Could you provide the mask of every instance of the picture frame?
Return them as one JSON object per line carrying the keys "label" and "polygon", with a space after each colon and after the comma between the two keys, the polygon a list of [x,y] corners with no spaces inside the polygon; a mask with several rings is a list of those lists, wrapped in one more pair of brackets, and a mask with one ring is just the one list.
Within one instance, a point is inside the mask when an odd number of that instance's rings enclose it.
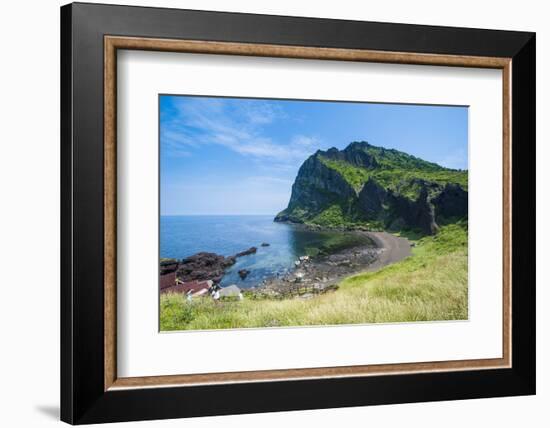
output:
{"label": "picture frame", "polygon": [[[355,406],[535,394],[535,33],[245,14],[74,3],[61,7],[61,420],[77,424]],[[117,50],[130,50],[379,63],[454,66],[502,70],[503,94],[503,256],[502,358],[352,366],[319,367],[164,376],[124,377],[117,376],[117,210],[117,55]],[[224,397],[213,405],[210,397]]]}

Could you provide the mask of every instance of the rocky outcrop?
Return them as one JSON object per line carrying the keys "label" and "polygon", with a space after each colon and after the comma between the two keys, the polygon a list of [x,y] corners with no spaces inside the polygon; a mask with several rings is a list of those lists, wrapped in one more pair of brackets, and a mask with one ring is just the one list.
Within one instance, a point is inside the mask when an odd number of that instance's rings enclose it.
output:
{"label": "rocky outcrop", "polygon": [[427,189],[423,188],[415,201],[398,194],[390,193],[388,200],[389,207],[385,223],[388,229],[392,231],[398,231],[404,229],[418,229],[427,234],[432,234],[436,232],[438,228],[435,218],[433,205],[429,202]]}
{"label": "rocky outcrop", "polygon": [[464,191],[459,185],[449,183],[444,188],[436,197],[431,200],[435,208],[435,214],[437,218],[457,218],[467,217],[468,213],[468,192]]}
{"label": "rocky outcrop", "polygon": [[313,217],[321,212],[328,206],[337,201],[355,200],[357,196],[353,187],[336,171],[328,167],[320,160],[319,155],[326,152],[318,152],[314,155],[309,157],[302,165],[299,170],[295,181],[292,187],[291,197],[287,208],[276,216],[275,221],[284,221],[301,223],[306,218]]}
{"label": "rocky outcrop", "polygon": [[377,182],[373,179],[368,179],[359,193],[358,198],[359,207],[364,211],[369,218],[379,218],[382,214],[384,210],[384,205],[387,201],[389,196],[388,192]]}
{"label": "rocky outcrop", "polygon": [[385,189],[373,179],[369,179],[363,187],[358,196],[359,205],[364,212],[367,218],[380,220],[385,224],[387,229],[395,231],[405,229],[418,229],[427,234],[434,234],[438,229],[435,219],[434,207],[429,200],[428,186],[421,187],[417,199],[411,199],[401,195],[393,191]]}
{"label": "rocky outcrop", "polygon": [[[336,206],[344,221],[350,223],[375,222],[390,230],[415,229],[427,234],[432,234],[437,231],[439,223],[449,219],[468,218],[468,192],[458,183],[449,182],[441,184],[441,176],[468,173],[450,170],[399,151],[372,146],[365,142],[354,142],[343,150],[332,148],[326,151],[318,151],[302,164],[292,188],[292,192],[288,207],[275,217],[275,221],[315,224],[318,215]],[[415,177],[414,174],[424,177],[436,176],[436,180]],[[356,185],[361,178],[365,180],[362,185]]]}
{"label": "rocky outcrop", "polygon": [[239,274],[240,278],[244,280],[248,275],[250,272],[251,271],[246,269],[242,269],[238,271],[238,276]]}
{"label": "rocky outcrop", "polygon": [[354,166],[365,168],[377,168],[379,165],[374,156],[363,150],[362,150],[367,143],[363,142],[354,142],[349,145],[343,150],[341,151],[335,148],[331,148],[325,152],[319,152],[329,159],[334,160],[339,160],[344,161]]}
{"label": "rocky outcrop", "polygon": [[[235,264],[238,257],[242,257],[256,253],[257,247],[250,247],[250,248],[231,256],[225,256],[207,252],[200,252],[184,259],[178,262],[172,258],[169,263],[165,260],[160,261],[161,276],[168,266],[172,267],[175,261],[175,266],[172,271],[176,270],[176,277],[183,282],[193,281],[212,280],[214,284],[218,284],[222,279],[225,273],[226,269]],[[246,278],[250,271],[243,269],[238,272],[242,279]]]}
{"label": "rocky outcrop", "polygon": [[235,257],[242,257],[244,256],[253,254],[257,252],[257,248],[255,247],[251,247],[248,249],[243,251],[236,254]]}
{"label": "rocky outcrop", "polygon": [[235,256],[224,257],[224,256],[213,253],[205,252],[201,252],[184,259],[180,262],[176,275],[178,279],[184,282],[198,280],[211,280],[215,283],[219,283],[224,275],[226,269],[236,262]]}
{"label": "rocky outcrop", "polygon": [[159,269],[161,275],[163,275],[174,272],[178,269],[179,265],[179,261],[175,259],[169,259],[165,258],[160,260],[160,264]]}

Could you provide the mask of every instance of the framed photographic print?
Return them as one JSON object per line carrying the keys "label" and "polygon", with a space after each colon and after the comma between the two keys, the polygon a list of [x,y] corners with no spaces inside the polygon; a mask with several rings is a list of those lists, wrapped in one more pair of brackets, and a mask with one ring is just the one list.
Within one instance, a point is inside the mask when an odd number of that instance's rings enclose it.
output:
{"label": "framed photographic print", "polygon": [[62,420],[75,424],[535,394],[535,35],[530,33],[75,3],[61,8],[62,239],[61,348]]}

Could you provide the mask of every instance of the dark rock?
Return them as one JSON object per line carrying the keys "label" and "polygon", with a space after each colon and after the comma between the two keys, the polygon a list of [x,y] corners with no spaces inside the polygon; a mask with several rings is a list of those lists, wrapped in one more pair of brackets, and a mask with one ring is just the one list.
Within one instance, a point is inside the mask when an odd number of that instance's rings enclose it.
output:
{"label": "dark rock", "polygon": [[291,197],[287,208],[276,216],[274,221],[278,221],[301,223],[307,218],[311,218],[318,214],[336,201],[343,200],[352,200],[356,199],[356,193],[354,188],[336,171],[328,167],[319,159],[319,155],[326,152],[317,152],[316,154],[309,157],[302,165],[299,170],[295,181],[292,187]]}
{"label": "dark rock", "polygon": [[460,217],[466,217],[468,214],[468,192],[462,189],[459,185],[448,183],[440,194],[433,198],[432,202],[435,208],[435,213],[438,220],[445,218]]}
{"label": "dark rock", "polygon": [[224,267],[228,267],[231,266],[236,263],[236,256],[227,256],[223,262]]}
{"label": "dark rock", "polygon": [[257,248],[256,247],[252,247],[244,251],[238,253],[233,257],[240,257],[256,253],[257,252]]}
{"label": "dark rock", "polygon": [[176,260],[167,261],[165,260],[161,260],[160,265],[160,274],[163,275],[174,272],[178,269],[180,263]]}
{"label": "dark rock", "polygon": [[388,197],[387,191],[373,179],[369,178],[361,190],[358,196],[359,205],[369,218],[378,218],[382,213],[384,208],[383,205],[386,201]]}
{"label": "dark rock", "polygon": [[[328,224],[332,227],[339,227],[343,230],[356,229],[358,223],[367,223],[369,228],[378,227],[393,230],[411,229],[420,231],[425,234],[434,234],[438,229],[438,222],[450,218],[465,218],[468,213],[468,192],[459,185],[450,183],[443,185],[438,182],[414,177],[414,172],[450,171],[450,170],[396,150],[372,146],[365,142],[353,142],[343,150],[332,148],[326,151],[318,151],[303,163],[294,182],[288,207],[277,215],[274,220],[295,223],[307,223],[310,229],[322,227],[316,224],[318,214],[337,212],[333,218],[329,217]],[[380,183],[367,172],[379,169],[394,181],[388,184],[382,179]],[[368,178],[361,187],[357,188],[360,176],[354,175],[354,167],[362,168]],[[327,159],[341,162],[344,171],[327,163]],[[400,182],[396,182],[396,177],[403,177]],[[410,170],[413,174],[402,174]],[[385,174],[377,174],[383,178]]]}
{"label": "dark rock", "polygon": [[270,244],[266,242],[262,242],[261,245],[261,247],[266,247],[270,246]]}
{"label": "dark rock", "polygon": [[355,166],[365,168],[375,168],[379,166],[375,157],[364,150],[369,146],[367,142],[353,142],[347,146],[344,150],[341,151],[335,148],[331,148],[322,154],[326,157],[332,160],[339,160],[347,162]]}
{"label": "dark rock", "polygon": [[248,275],[250,272],[250,271],[246,269],[242,269],[238,271],[240,278],[244,280]]}
{"label": "dark rock", "polygon": [[432,234],[436,232],[438,227],[435,221],[434,209],[432,204],[428,200],[428,192],[426,188],[422,188],[418,199],[414,201],[401,195],[390,193],[389,198],[389,211],[387,224],[390,230],[413,229],[419,229],[426,234]]}
{"label": "dark rock", "polygon": [[227,257],[213,253],[201,252],[182,260],[176,272],[176,276],[182,281],[186,282],[196,280],[211,280],[215,283],[219,283],[225,273],[225,269],[234,264],[235,260],[235,256]]}

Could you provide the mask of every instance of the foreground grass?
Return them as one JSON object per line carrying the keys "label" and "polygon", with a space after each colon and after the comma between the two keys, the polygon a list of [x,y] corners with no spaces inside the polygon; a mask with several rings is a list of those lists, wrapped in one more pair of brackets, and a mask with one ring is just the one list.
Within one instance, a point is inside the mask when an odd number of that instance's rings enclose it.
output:
{"label": "foreground grass", "polygon": [[437,235],[420,239],[409,258],[375,272],[359,274],[343,280],[337,291],[309,299],[221,301],[217,302],[210,299],[196,299],[190,303],[186,301],[184,296],[173,294],[161,296],[160,325],[162,331],[175,330],[320,325],[467,319],[468,314],[467,273],[467,224],[454,224],[443,227]]}

